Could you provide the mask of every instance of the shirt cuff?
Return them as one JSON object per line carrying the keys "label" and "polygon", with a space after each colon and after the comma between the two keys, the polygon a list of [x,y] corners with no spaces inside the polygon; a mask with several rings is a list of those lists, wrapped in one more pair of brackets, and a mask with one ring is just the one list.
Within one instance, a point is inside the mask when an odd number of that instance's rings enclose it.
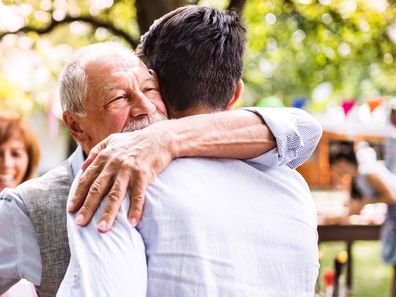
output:
{"label": "shirt cuff", "polygon": [[256,163],[270,167],[278,167],[288,163],[297,157],[298,150],[304,146],[302,137],[298,131],[297,126],[291,113],[291,109],[288,108],[252,107],[242,109],[253,112],[260,116],[263,120],[274,136],[276,140],[277,147],[255,158],[249,159],[246,161]]}

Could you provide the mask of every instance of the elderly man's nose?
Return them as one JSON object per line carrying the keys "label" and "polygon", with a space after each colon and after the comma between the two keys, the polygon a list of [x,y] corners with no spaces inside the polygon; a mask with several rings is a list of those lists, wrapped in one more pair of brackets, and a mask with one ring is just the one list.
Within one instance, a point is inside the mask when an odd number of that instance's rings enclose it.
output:
{"label": "elderly man's nose", "polygon": [[136,103],[132,105],[130,109],[130,113],[132,117],[134,117],[146,114],[151,114],[155,112],[156,110],[156,106],[148,99],[143,95],[137,97],[135,102]]}

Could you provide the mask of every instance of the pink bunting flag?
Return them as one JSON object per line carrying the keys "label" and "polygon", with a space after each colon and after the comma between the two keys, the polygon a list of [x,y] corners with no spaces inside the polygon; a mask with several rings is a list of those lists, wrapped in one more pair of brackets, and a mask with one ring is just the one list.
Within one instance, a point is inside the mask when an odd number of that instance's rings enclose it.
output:
{"label": "pink bunting flag", "polygon": [[351,100],[343,100],[341,104],[342,108],[343,108],[345,116],[347,116],[354,106],[355,106],[356,102],[354,99],[349,99]]}

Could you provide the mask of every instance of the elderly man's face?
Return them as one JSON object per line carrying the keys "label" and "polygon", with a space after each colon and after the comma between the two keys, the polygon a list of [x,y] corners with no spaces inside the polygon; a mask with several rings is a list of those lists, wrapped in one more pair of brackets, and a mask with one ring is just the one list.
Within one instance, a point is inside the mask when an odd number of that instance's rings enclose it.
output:
{"label": "elderly man's face", "polygon": [[85,107],[86,115],[80,122],[80,126],[84,131],[88,137],[82,144],[85,151],[89,150],[95,145],[112,133],[116,133],[130,130],[134,123],[138,123],[137,128],[143,128],[158,119],[158,114],[163,116],[166,115],[166,109],[160,96],[158,83],[155,76],[152,75],[141,61],[132,55],[128,59],[114,55],[105,59],[97,59],[88,63],[86,67],[87,83]]}

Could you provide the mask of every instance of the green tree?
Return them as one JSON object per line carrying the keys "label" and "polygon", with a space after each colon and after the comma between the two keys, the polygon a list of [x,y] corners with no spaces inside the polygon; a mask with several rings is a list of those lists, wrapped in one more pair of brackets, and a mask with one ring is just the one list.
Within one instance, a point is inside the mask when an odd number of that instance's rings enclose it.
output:
{"label": "green tree", "polygon": [[[48,84],[30,86],[23,84],[17,84],[11,79],[10,84],[20,86],[22,93],[30,96],[34,106],[45,106],[45,102],[53,101],[56,85],[56,77],[65,61],[69,59],[73,49],[93,42],[117,39],[127,43],[133,48],[137,46],[141,34],[145,32],[155,19],[174,8],[187,4],[195,4],[212,6],[222,9],[234,8],[244,16],[247,25],[249,42],[245,59],[244,81],[247,86],[243,104],[252,104],[266,96],[277,95],[289,105],[294,97],[311,98],[313,90],[320,84],[326,82],[332,86],[331,96],[323,99],[339,100],[346,97],[364,99],[375,96],[396,94],[396,85],[394,81],[396,70],[394,59],[396,55],[396,2],[384,0],[352,0],[348,1],[334,0],[230,0],[155,0],[149,1],[139,0],[67,1],[33,0],[31,1],[4,1],[0,6],[0,48],[3,60],[7,61],[9,56],[15,47],[34,52],[35,59],[40,60],[47,70]],[[0,73],[4,72],[4,63],[0,62]],[[37,75],[33,66],[32,76]]]}
{"label": "green tree", "polygon": [[394,58],[396,54],[395,21],[395,4],[387,1],[335,1],[327,0],[315,1],[303,0],[299,1],[283,0],[264,1],[254,0],[246,4],[245,17],[249,25],[248,30],[250,43],[247,56],[245,79],[257,94],[278,94],[289,100],[295,96],[310,97],[314,88],[322,82],[329,82],[334,86],[333,99],[351,97],[364,99],[368,97],[396,93],[396,85],[393,81],[396,73]]}

